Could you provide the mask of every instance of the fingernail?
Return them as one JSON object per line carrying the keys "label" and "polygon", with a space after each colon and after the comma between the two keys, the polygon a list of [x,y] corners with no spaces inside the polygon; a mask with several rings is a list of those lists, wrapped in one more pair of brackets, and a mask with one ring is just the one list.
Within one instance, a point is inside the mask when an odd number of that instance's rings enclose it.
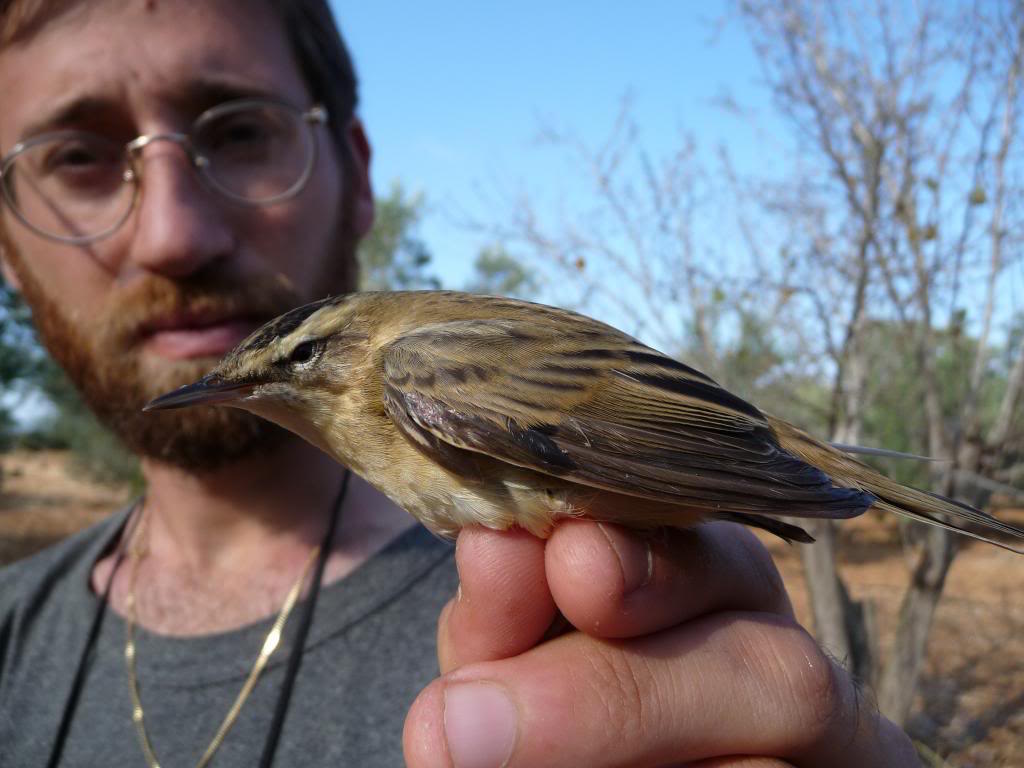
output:
{"label": "fingernail", "polygon": [[624,583],[624,596],[648,584],[653,576],[653,554],[650,544],[646,539],[642,541],[616,528],[599,523],[598,526],[605,536],[619,561]]}
{"label": "fingernail", "polygon": [[501,768],[506,765],[512,754],[517,734],[518,712],[502,688],[491,683],[453,683],[446,688],[444,698],[444,724],[449,753],[455,768]]}

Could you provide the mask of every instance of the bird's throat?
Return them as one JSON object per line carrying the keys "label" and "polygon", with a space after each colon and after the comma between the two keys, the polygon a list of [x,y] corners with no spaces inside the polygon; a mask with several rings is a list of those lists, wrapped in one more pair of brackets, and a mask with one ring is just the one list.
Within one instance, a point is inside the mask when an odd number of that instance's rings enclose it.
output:
{"label": "bird's throat", "polygon": [[292,405],[275,398],[263,398],[255,397],[231,403],[232,406],[246,410],[279,426],[297,435],[335,459],[341,461],[324,437],[321,428],[299,409]]}

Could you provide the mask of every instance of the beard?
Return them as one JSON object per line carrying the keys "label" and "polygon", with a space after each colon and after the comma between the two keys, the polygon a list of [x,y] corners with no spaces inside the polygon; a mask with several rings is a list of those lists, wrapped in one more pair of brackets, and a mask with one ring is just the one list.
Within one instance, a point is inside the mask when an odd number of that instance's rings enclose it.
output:
{"label": "beard", "polygon": [[11,258],[41,341],[78,390],[87,406],[133,453],[190,471],[209,470],[248,456],[274,450],[289,434],[275,425],[237,408],[204,406],[176,411],[142,413],[141,408],[156,396],[199,379],[219,361],[214,357],[185,360],[147,360],[142,348],[147,330],[159,318],[180,313],[194,313],[268,320],[302,303],[303,299],[284,279],[268,276],[239,280],[213,275],[174,280],[158,275],[148,275],[130,288],[117,291],[105,301],[103,313],[85,326],[66,316],[57,300],[45,291],[29,270],[22,268],[17,258]]}

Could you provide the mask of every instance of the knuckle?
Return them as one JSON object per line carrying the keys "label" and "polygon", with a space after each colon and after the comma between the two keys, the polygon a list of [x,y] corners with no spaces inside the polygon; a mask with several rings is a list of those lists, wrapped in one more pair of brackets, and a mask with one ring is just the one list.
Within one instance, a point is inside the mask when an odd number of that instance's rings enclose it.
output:
{"label": "knuckle", "polygon": [[830,658],[811,640],[817,652],[810,673],[802,676],[804,683],[796,686],[796,695],[803,695],[802,700],[806,702],[806,721],[817,724],[822,731],[829,730],[830,726],[840,719],[845,709],[845,697],[842,692],[843,687],[840,683],[839,671]]}
{"label": "knuckle", "polygon": [[651,675],[643,666],[632,663],[615,646],[602,644],[593,646],[584,654],[585,664],[580,679],[586,690],[584,694],[592,697],[604,708],[608,723],[615,723],[615,738],[627,742],[642,737],[651,730],[652,707],[649,697]]}
{"label": "knuckle", "polygon": [[789,725],[798,734],[801,741],[813,743],[834,732],[837,725],[843,720],[847,707],[847,689],[840,671],[812,636],[794,621],[784,620],[762,627],[760,642],[764,643],[762,658],[767,660],[765,672],[784,712]]}
{"label": "knuckle", "polygon": [[831,731],[844,714],[846,699],[838,668],[809,633],[799,626],[794,636],[800,639],[794,642],[791,660],[787,673],[790,686],[789,693],[795,706],[802,732],[811,738],[820,737]]}

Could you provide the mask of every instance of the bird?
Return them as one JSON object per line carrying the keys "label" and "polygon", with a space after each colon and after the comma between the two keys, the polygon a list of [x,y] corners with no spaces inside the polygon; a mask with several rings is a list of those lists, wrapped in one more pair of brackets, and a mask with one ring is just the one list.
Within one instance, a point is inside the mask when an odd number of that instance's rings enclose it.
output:
{"label": "bird", "polygon": [[652,348],[616,328],[576,312],[517,299],[449,291],[398,291],[344,293],[298,307],[264,324],[225,355],[207,375],[146,404],[147,411],[202,405],[240,407],[294,432],[358,474],[440,536],[452,538],[468,524],[503,530],[517,526],[545,538],[560,519],[581,517],[640,530],[688,528],[705,521],[728,520],[763,529],[793,543],[814,541],[793,519],[846,519],[875,508],[953,530],[1023,554],[1022,550],[973,528],[1024,539],[1024,530],[958,501],[900,484],[853,457],[849,447],[832,445],[732,394],[702,372]]}

